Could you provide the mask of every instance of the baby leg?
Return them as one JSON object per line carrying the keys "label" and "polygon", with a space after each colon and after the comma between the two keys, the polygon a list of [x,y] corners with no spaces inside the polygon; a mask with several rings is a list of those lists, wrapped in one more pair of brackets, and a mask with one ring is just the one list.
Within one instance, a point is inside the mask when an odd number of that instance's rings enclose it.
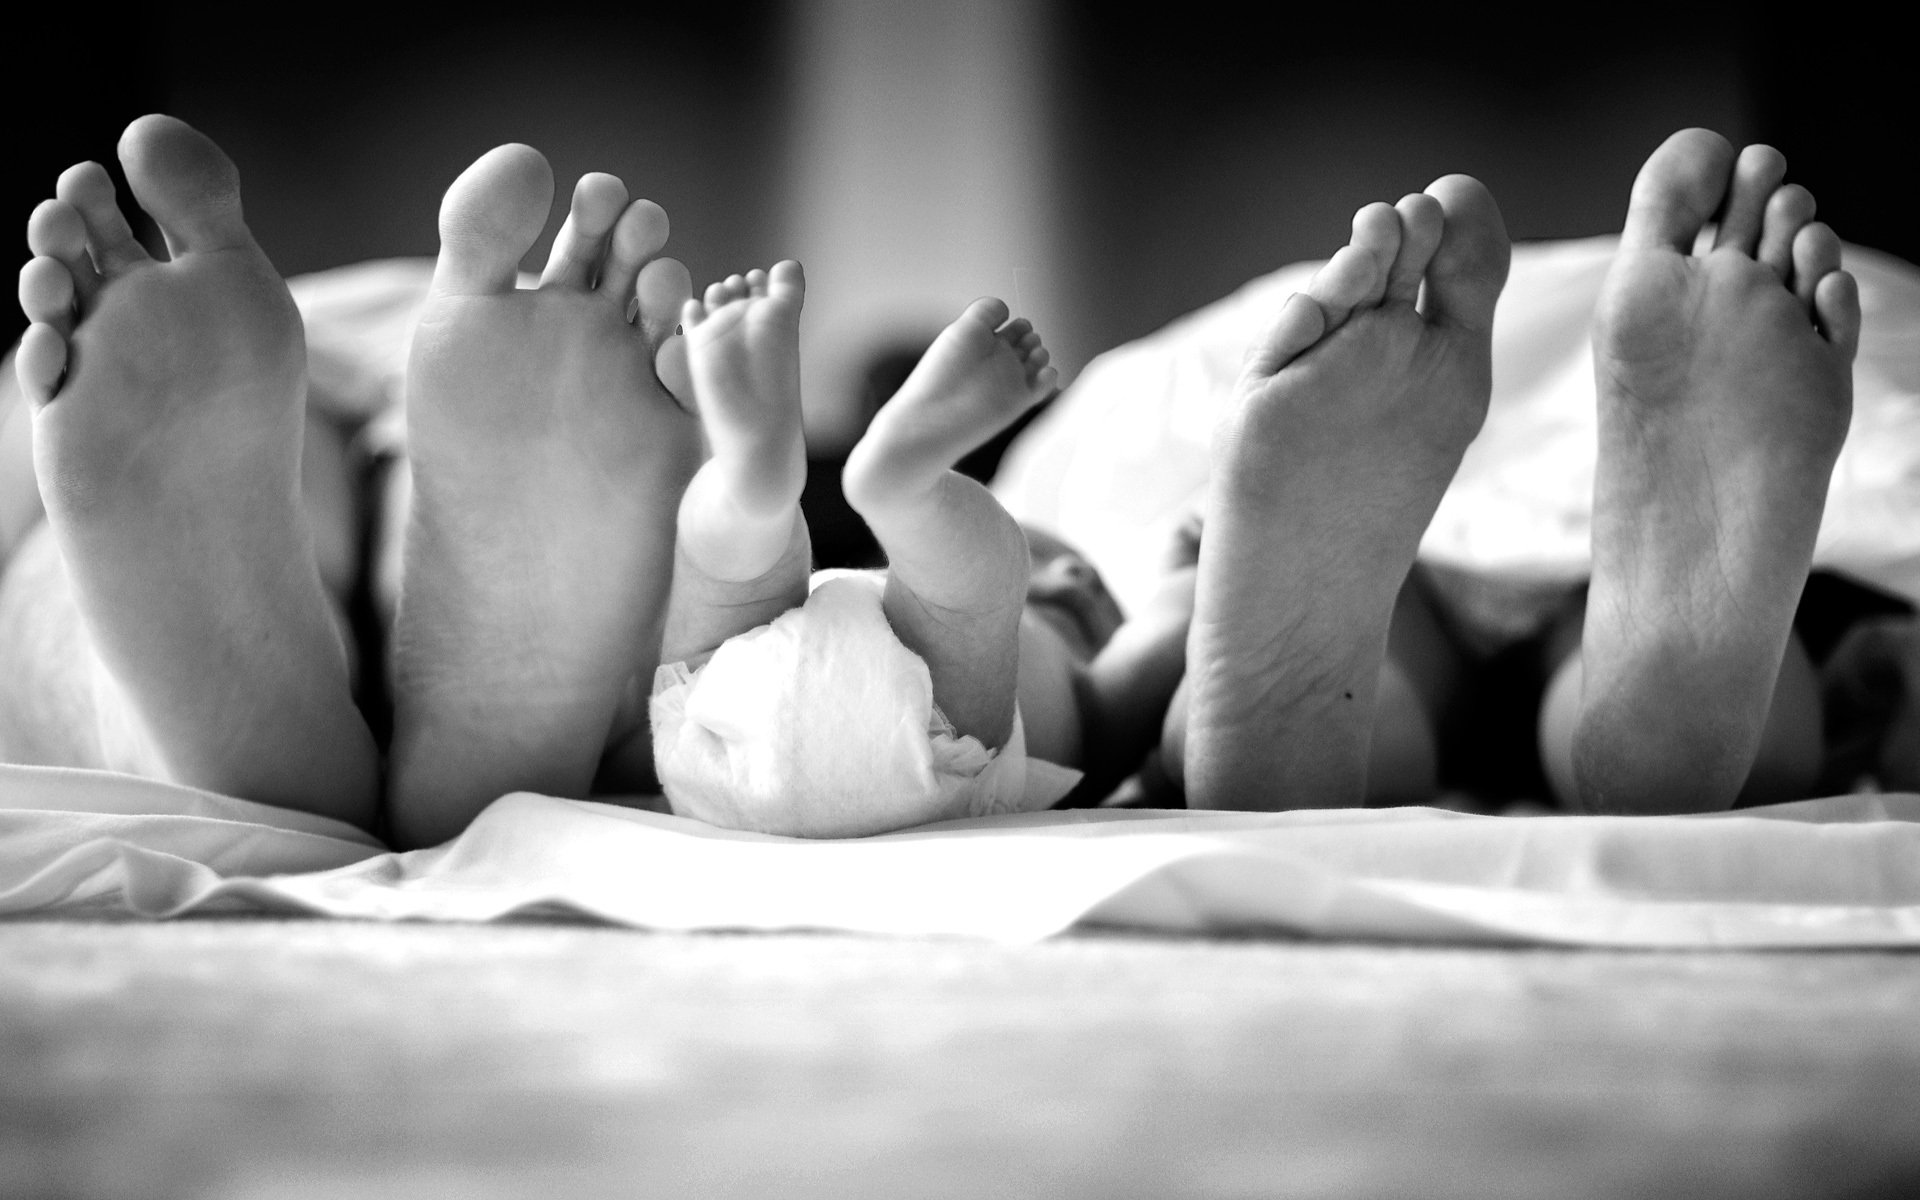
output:
{"label": "baby leg", "polygon": [[51,540],[24,545],[7,578],[8,632],[41,629],[58,662],[34,647],[9,681],[39,679],[66,698],[54,706],[69,738],[39,745],[70,765],[109,766],[368,824],[378,793],[376,749],[350,698],[348,653],[319,568],[301,496],[305,361],[301,322],[289,294],[242,221],[236,171],[212,141],[177,120],[152,115],[129,125],[118,149],[136,198],[164,233],[170,256],[158,262],[131,236],[105,172],[92,162],[71,168],[28,224],[34,258],[22,271],[21,300],[31,323],[14,363],[31,414],[34,460]]}
{"label": "baby leg", "polygon": [[1367,758],[1393,607],[1423,532],[1484,417],[1490,393],[1491,319],[1508,266],[1508,243],[1499,211],[1484,186],[1453,175],[1395,205],[1373,204],[1356,215],[1353,238],[1280,313],[1269,333],[1251,349],[1233,402],[1218,429],[1189,649],[1185,781],[1189,804],[1204,809],[1357,806],[1367,791]]}
{"label": "baby leg", "polygon": [[848,460],[843,482],[849,503],[866,520],[889,557],[884,611],[897,637],[928,664],[935,702],[961,735],[973,735],[991,749],[1003,746],[1012,732],[1020,624],[1031,561],[1024,533],[982,486],[950,469],[959,459],[1003,429],[1057,387],[1057,374],[1028,321],[1013,320],[1001,300],[977,300],[940,334],[902,388],[880,411]]}
{"label": "baby leg", "polygon": [[682,315],[693,387],[711,456],[695,475],[679,507],[675,576],[663,661],[703,659],[728,638],[764,623],[804,601],[810,563],[807,530],[798,505],[806,474],[799,382],[799,323],[804,297],[804,276],[798,263],[783,260],[769,271],[757,270],[710,286],[702,299],[688,301]]}
{"label": "baby leg", "polygon": [[[1829,479],[1851,417],[1851,366],[1861,322],[1856,284],[1841,267],[1841,244],[1826,225],[1813,221],[1814,201],[1804,188],[1783,184],[1785,161],[1770,147],[1751,146],[1739,154],[1719,135],[1695,129],[1675,134],[1652,155],[1636,181],[1619,252],[1601,293],[1594,334],[1600,433],[1593,522],[1593,574],[1584,626],[1579,718],[1573,738],[1572,766],[1582,806],[1595,811],[1676,811],[1724,808],[1733,802],[1754,765],[1780,677],[1795,608],[1805,583]],[[1696,238],[1717,218],[1713,249],[1695,254]]]}
{"label": "baby leg", "polygon": [[413,345],[407,384],[413,498],[402,550],[402,585],[391,650],[396,715],[390,785],[393,830],[404,845],[430,844],[457,834],[488,802],[514,789],[577,797],[588,793],[631,674],[651,675],[661,636],[671,569],[674,507],[697,462],[698,425],[661,383],[654,365],[691,290],[683,265],[659,255],[669,233],[665,214],[648,200],[632,202],[620,180],[599,173],[582,178],[538,288],[516,288],[517,267],[546,222],[554,185],[545,159],[527,146],[506,146],[484,155],[451,186],[441,210],[442,250]]}
{"label": "baby leg", "polygon": [[[679,501],[673,580],[659,662],[700,664],[728,638],[765,624],[806,600],[811,550],[799,502],[806,475],[799,383],[799,323],[804,297],[804,275],[798,263],[784,260],[769,271],[756,270],[709,286],[703,298],[687,300],[681,315],[692,387],[710,454]],[[638,676],[596,782],[597,791],[633,793],[655,791],[654,758],[644,698],[652,682],[651,664]]]}
{"label": "baby leg", "polygon": [[[1152,752],[1166,741],[1163,731],[1186,671],[1186,646],[1193,610],[1195,567],[1189,563],[1175,567],[1079,672],[1077,684],[1081,735],[1073,757],[1054,759],[1080,768],[1086,773],[1076,797],[1097,803],[1142,766]],[[1027,662],[1022,658],[1022,709],[1030,712]],[[1183,743],[1185,706],[1182,698],[1177,739]],[[1030,746],[1044,757],[1049,756],[1030,740]]]}

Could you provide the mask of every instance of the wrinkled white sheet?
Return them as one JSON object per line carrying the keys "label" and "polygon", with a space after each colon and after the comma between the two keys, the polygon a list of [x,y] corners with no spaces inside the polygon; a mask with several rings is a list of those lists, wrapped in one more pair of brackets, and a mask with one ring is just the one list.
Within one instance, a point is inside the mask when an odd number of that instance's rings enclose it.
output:
{"label": "wrinkled white sheet", "polygon": [[393,854],[343,824],[183,788],[94,772],[0,766],[0,915],[121,913],[147,917],[261,911],[389,920],[488,921],[519,915],[578,915],[658,930],[812,929],[1033,941],[1085,924],[1188,933],[1252,930],[1338,937],[1678,948],[1920,946],[1920,795],[1850,796],[1736,814],[1665,818],[1479,817],[1425,809],[1264,814],[1118,811],[1035,812],[952,822],[864,840],[814,841],[732,832],[656,812],[515,793],[497,801],[457,840],[429,850]]}

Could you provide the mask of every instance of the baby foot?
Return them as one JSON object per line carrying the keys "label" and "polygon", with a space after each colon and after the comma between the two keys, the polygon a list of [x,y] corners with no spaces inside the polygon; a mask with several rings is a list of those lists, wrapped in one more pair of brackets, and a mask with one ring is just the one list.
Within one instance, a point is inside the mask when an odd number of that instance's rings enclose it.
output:
{"label": "baby foot", "polygon": [[[1832,468],[1848,428],[1860,315],[1856,284],[1841,267],[1841,243],[1814,215],[1814,200],[1803,187],[1782,184],[1786,161],[1771,147],[1749,146],[1738,155],[1719,135],[1693,128],[1674,135],[1653,154],[1637,178],[1619,252],[1602,291],[1594,335],[1600,428],[1593,529],[1593,577],[1584,635],[1582,708],[1574,742],[1574,770],[1584,805],[1595,810],[1668,811],[1725,807],[1733,802],[1753,762],[1819,525]],[[1695,240],[1716,215],[1719,223],[1712,250],[1695,254]]]}
{"label": "baby foot", "polygon": [[1058,375],[1040,338],[1026,319],[1010,320],[1005,302],[985,297],[973,303],[937,337],[896,395],[882,406],[860,446],[850,455],[847,477],[867,501],[883,507],[886,501],[921,495],[943,481],[952,465],[1058,388]]}
{"label": "baby foot", "polygon": [[800,264],[785,260],[768,271],[757,270],[709,286],[703,299],[687,301],[682,313],[691,375],[711,456],[696,475],[681,504],[679,522],[681,549],[703,573],[723,582],[756,581],[783,559],[792,541],[806,475],[799,375],[799,325],[805,287]]}
{"label": "baby foot", "polygon": [[846,498],[867,522],[889,557],[885,611],[898,638],[928,663],[936,702],[958,731],[999,748],[1011,732],[1020,617],[1031,563],[1023,532],[984,488],[950,468],[1057,389],[1059,375],[1028,320],[1009,320],[1009,308],[996,298],[977,300],[943,331],[849,456],[842,480]]}
{"label": "baby foot", "polygon": [[31,323],[16,363],[20,382],[31,403],[36,471],[52,530],[101,667],[102,736],[113,765],[235,795],[367,823],[378,791],[375,748],[351,701],[346,653],[323,589],[299,495],[305,383],[304,331],[289,293],[242,221],[237,172],[225,154],[203,135],[171,117],[147,116],[127,127],[118,149],[135,197],[164,234],[170,257],[157,261],[137,242],[119,210],[107,173],[95,162],[71,167],[29,221],[28,241],[36,257],[21,271],[20,300]]}
{"label": "baby foot", "polygon": [[1509,247],[1499,210],[1483,186],[1466,176],[1450,176],[1392,206],[1374,203],[1356,214],[1352,240],[1283,308],[1270,330],[1251,349],[1232,402],[1218,428],[1189,649],[1189,710],[1185,762],[1189,804],[1212,808],[1345,806],[1363,802],[1374,702],[1393,606],[1427,524],[1485,416],[1490,390],[1490,337],[1495,303],[1507,274]]}
{"label": "baby foot", "polygon": [[484,805],[519,788],[572,797],[586,794],[627,679],[637,668],[651,678],[669,581],[675,505],[698,459],[698,426],[659,382],[654,362],[692,288],[683,265],[658,255],[668,236],[667,216],[648,200],[629,203],[620,180],[599,174],[583,176],[539,287],[516,289],[517,264],[540,234],[553,196],[550,168],[537,151],[516,144],[490,151],[454,181],[440,210],[441,253],[413,345],[408,376],[408,419],[414,498],[404,542],[402,593],[392,641],[396,703],[391,792],[395,833],[409,845],[434,843],[458,833]]}
{"label": "baby foot", "polygon": [[[700,665],[728,639],[768,623],[807,600],[812,551],[799,502],[806,478],[799,372],[799,325],[805,282],[798,263],[783,260],[769,272],[758,269],[709,286],[703,299],[687,299],[681,311],[685,368],[711,455],[695,474],[679,503],[674,567],[659,662]],[[653,664],[645,661],[622,702],[595,785],[596,791],[624,794],[658,792],[647,697],[653,682]]]}

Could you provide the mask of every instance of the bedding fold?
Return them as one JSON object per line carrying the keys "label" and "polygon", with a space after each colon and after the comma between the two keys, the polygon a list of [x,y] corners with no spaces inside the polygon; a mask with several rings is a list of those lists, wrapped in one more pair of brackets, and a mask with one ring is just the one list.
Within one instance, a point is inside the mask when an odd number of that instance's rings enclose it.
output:
{"label": "bedding fold", "polygon": [[518,793],[497,799],[458,839],[431,849],[395,854],[348,825],[212,794],[108,773],[0,766],[0,915],[114,915],[162,919],[203,913],[292,912],[357,919],[473,922],[560,915],[659,930],[826,930],[1030,942],[1089,925],[1179,934],[1247,933],[1398,940],[1673,948],[1920,947],[1920,795],[1852,795],[1728,814],[1684,817],[1485,817],[1427,809],[1221,813],[1139,810],[1016,813],[954,821],[869,839],[809,840],[729,831],[661,812]]}

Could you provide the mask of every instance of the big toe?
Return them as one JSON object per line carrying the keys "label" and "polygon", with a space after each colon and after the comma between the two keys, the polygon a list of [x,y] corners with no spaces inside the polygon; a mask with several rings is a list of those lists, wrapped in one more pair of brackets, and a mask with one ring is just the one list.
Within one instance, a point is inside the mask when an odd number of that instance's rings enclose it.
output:
{"label": "big toe", "polygon": [[462,172],[446,192],[439,214],[441,249],[435,273],[435,287],[444,292],[475,294],[511,291],[516,285],[519,265],[544,228],[553,199],[553,174],[544,156],[529,146],[511,143],[491,150]]}
{"label": "big toe", "polygon": [[1011,309],[998,297],[982,297],[970,303],[961,315],[960,320],[969,322],[989,333],[997,330],[1011,318]]}
{"label": "big toe", "polygon": [[1693,128],[1673,133],[1648,159],[1635,179],[1622,236],[1622,247],[1633,249],[1665,248],[1683,253],[1690,252],[1701,229],[1718,212],[1727,194],[1735,159],[1734,147],[1723,137],[1707,129]]}
{"label": "big toe", "polygon": [[238,172],[229,157],[208,137],[176,118],[157,114],[142,117],[129,125],[120,139],[118,153],[136,200],[160,227],[172,254],[219,249],[246,244],[250,238],[242,217]]}
{"label": "big toe", "polygon": [[1431,318],[1486,332],[1492,328],[1495,306],[1506,281],[1510,259],[1510,243],[1499,207],[1485,185],[1467,175],[1450,175],[1437,180],[1426,191],[1439,202],[1443,218],[1441,239],[1425,274],[1425,301]]}
{"label": "big toe", "polygon": [[768,291],[773,298],[797,304],[803,302],[805,293],[805,274],[800,263],[794,260],[782,260],[774,265],[769,272]]}

